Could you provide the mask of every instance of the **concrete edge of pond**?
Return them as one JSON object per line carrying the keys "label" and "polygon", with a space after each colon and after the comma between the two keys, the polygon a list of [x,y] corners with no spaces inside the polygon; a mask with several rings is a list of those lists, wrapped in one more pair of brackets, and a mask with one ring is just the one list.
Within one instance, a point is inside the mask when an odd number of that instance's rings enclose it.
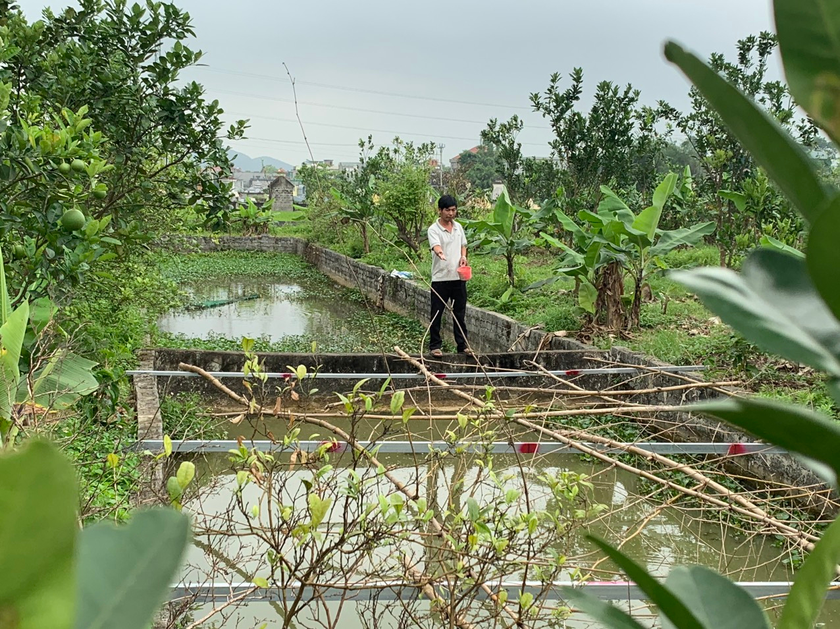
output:
{"label": "concrete edge of pond", "polygon": [[[430,304],[429,284],[421,280],[409,280],[390,275],[389,271],[357,261],[347,256],[294,237],[265,237],[211,237],[181,236],[162,239],[158,246],[181,251],[254,251],[293,254],[303,258],[338,284],[358,290],[379,307],[427,323]],[[549,370],[604,366],[603,362],[656,368],[670,365],[620,346],[601,350],[557,334],[526,326],[507,316],[467,305],[471,344],[480,352],[481,364],[508,369],[523,368],[522,360],[535,360]],[[798,505],[817,516],[835,513],[837,494],[823,483],[815,474],[788,455],[762,454],[727,459],[723,465],[732,473],[809,490],[807,497],[796,491]],[[359,354],[262,354],[268,371],[287,371],[287,366],[305,365],[337,373],[373,372],[377,373],[414,371],[412,367],[395,356]],[[725,442],[754,441],[750,436],[710,418],[679,412],[636,421],[654,438],[680,442]],[[155,349],[153,363],[156,370],[178,370],[178,361],[196,365],[210,371],[239,371],[242,367],[242,353],[192,350]],[[695,389],[688,391],[655,392],[642,394],[634,400],[645,404],[678,405],[708,399],[716,395],[712,389]],[[648,389],[674,384],[673,376],[652,373],[629,381],[622,388]],[[475,359],[461,355],[445,355],[440,363],[446,370],[475,368]],[[594,388],[617,383],[611,376],[587,376],[581,385]],[[167,391],[198,384],[174,384],[170,377],[165,386]],[[444,321],[443,330],[451,330],[451,323]],[[336,380],[334,386],[347,385],[346,381]]]}

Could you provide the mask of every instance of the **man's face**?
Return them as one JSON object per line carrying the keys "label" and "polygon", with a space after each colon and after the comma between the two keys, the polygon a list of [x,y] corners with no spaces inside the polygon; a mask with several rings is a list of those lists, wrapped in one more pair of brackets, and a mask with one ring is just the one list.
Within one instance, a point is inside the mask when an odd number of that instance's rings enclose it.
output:
{"label": "man's face", "polygon": [[454,220],[457,214],[457,206],[451,206],[451,207],[439,209],[439,214],[441,219],[448,222],[449,221]]}

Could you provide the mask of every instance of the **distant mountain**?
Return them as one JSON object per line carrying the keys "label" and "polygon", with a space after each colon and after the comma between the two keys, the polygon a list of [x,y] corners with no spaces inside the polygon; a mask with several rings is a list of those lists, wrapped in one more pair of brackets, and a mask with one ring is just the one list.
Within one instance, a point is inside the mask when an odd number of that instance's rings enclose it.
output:
{"label": "distant mountain", "polygon": [[265,166],[271,166],[278,169],[283,169],[287,171],[293,170],[294,166],[280,160],[270,157],[264,156],[252,158],[245,154],[228,148],[228,152],[232,159],[235,167],[247,172],[258,172]]}

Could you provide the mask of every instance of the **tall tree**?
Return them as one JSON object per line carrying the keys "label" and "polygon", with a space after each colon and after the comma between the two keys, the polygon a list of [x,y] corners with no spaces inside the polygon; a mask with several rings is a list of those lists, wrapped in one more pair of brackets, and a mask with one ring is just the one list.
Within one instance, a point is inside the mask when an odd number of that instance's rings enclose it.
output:
{"label": "tall tree", "polygon": [[[720,265],[732,266],[739,251],[758,243],[744,239],[744,232],[759,233],[770,225],[762,224],[764,218],[772,216],[781,220],[801,222],[785,199],[771,185],[759,204],[743,201],[744,197],[754,197],[753,190],[767,180],[758,170],[753,158],[726,126],[698,89],[692,85],[689,92],[691,106],[688,114],[669,109],[665,114],[685,136],[699,159],[702,170],[698,178],[699,187],[709,200],[708,208],[714,215],[717,225],[716,239],[720,252]],[[709,59],[709,66],[754,101],[779,124],[805,145],[813,145],[816,137],[816,128],[810,119],[798,117],[788,87],[783,81],[767,79],[768,65],[777,46],[777,39],[772,33],[763,32],[740,40],[737,44],[737,60],[729,61],[720,53],[713,53]],[[717,193],[722,190],[727,191],[723,196]],[[775,208],[771,213],[765,208]]]}
{"label": "tall tree", "polygon": [[575,68],[571,75],[571,84],[563,90],[559,73],[552,74],[545,93],[532,93],[530,97],[533,108],[548,120],[555,136],[549,144],[554,154],[566,171],[565,191],[572,196],[597,194],[598,186],[607,183],[622,188],[636,187],[641,193],[652,189],[657,180],[656,159],[664,144],[665,133],[658,131],[657,124],[663,117],[662,107],[653,108],[639,105],[640,92],[628,84],[623,89],[609,81],[603,81],[597,86],[592,107],[587,114],[576,109],[583,92],[583,69]]}

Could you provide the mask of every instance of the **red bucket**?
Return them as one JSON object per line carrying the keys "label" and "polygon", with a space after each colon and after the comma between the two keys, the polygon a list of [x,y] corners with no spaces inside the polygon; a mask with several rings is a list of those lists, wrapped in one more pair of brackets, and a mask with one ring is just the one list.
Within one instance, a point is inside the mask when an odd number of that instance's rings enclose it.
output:
{"label": "red bucket", "polygon": [[470,280],[472,275],[472,271],[470,266],[461,266],[457,268],[457,272],[459,275],[461,280],[466,281]]}

